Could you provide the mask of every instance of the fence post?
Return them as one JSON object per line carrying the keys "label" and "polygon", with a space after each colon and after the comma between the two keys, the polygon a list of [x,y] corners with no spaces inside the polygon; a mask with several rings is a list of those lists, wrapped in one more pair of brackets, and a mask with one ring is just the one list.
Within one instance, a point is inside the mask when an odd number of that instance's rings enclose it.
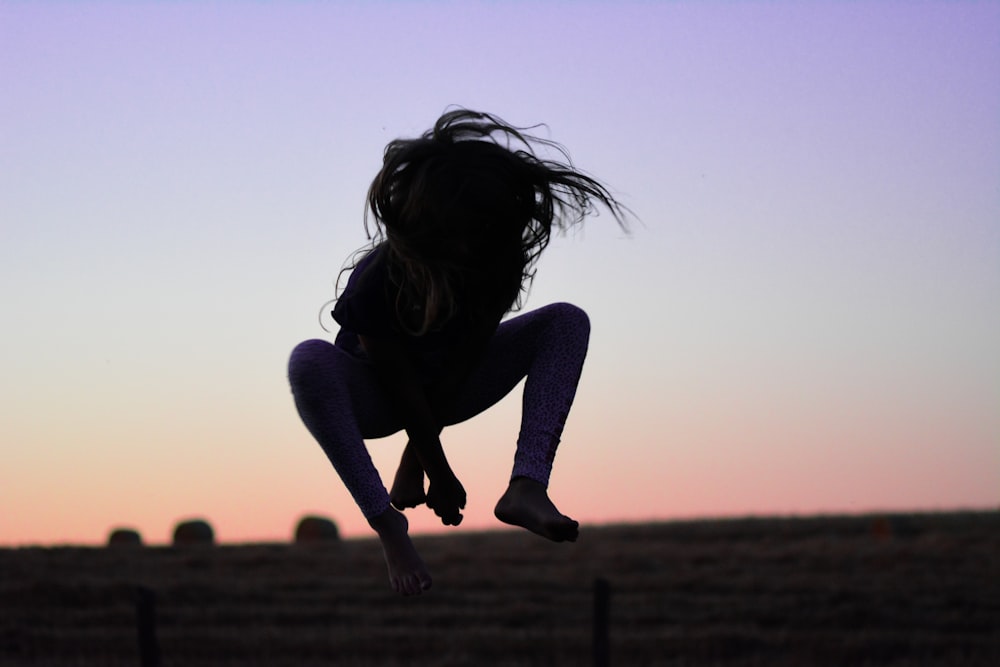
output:
{"label": "fence post", "polygon": [[609,627],[610,607],[610,583],[603,578],[596,578],[593,585],[594,595],[593,622],[593,651],[595,667],[609,667],[610,661]]}
{"label": "fence post", "polygon": [[156,636],[155,617],[155,595],[152,590],[138,585],[135,590],[136,614],[140,660],[141,667],[160,667],[160,652]]}

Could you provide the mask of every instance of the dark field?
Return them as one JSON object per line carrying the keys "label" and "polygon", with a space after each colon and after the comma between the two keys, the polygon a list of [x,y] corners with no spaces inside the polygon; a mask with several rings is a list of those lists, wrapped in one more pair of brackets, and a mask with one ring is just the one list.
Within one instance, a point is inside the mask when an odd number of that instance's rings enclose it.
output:
{"label": "dark field", "polygon": [[135,586],[151,588],[156,597],[156,631],[163,665],[592,665],[594,579],[600,577],[610,582],[610,664],[619,665],[1000,665],[1000,512],[979,513],[733,520],[584,528],[576,545],[556,545],[522,532],[466,533],[416,539],[435,577],[435,589],[417,599],[396,598],[387,585],[380,549],[374,540],[349,540],[330,547],[268,545],[174,548],[73,548],[0,550],[0,665],[140,665],[136,625]]}

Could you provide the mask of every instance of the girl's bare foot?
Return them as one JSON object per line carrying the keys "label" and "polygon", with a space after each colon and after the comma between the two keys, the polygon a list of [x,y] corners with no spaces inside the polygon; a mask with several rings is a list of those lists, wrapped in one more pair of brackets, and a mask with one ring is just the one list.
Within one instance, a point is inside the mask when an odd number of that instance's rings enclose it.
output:
{"label": "girl's bare foot", "polygon": [[389,494],[391,504],[399,510],[416,507],[426,502],[426,496],[424,488],[424,471],[411,447],[408,443],[404,451]]}
{"label": "girl's bare foot", "polygon": [[517,477],[510,482],[507,490],[497,503],[494,513],[499,520],[512,525],[522,527],[543,537],[557,542],[577,540],[579,523],[560,513],[548,496],[545,486],[539,482],[525,477]]}
{"label": "girl's bare foot", "polygon": [[406,596],[417,595],[431,588],[432,582],[430,574],[408,535],[408,521],[402,514],[391,507],[376,517],[369,519],[369,523],[379,536],[382,545],[391,585],[396,592]]}

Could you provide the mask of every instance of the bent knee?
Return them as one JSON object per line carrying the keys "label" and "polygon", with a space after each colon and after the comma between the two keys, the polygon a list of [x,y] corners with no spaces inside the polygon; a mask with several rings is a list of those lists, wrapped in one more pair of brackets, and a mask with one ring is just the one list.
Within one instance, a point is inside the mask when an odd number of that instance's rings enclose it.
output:
{"label": "bent knee", "polygon": [[335,347],[327,341],[319,339],[310,339],[297,344],[291,353],[288,365],[288,377],[291,384],[294,388],[309,384],[331,363],[331,358],[335,353]]}
{"label": "bent knee", "polygon": [[551,309],[553,317],[559,321],[561,325],[569,328],[584,335],[589,335],[590,331],[590,319],[586,312],[581,308],[573,304],[566,302],[557,302],[545,307]]}

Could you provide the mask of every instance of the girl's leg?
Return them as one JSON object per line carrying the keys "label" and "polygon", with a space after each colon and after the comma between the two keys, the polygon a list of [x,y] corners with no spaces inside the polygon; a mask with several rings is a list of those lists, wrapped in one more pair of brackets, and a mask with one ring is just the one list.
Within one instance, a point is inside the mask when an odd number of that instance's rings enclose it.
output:
{"label": "girl's leg", "polygon": [[580,377],[589,339],[589,320],[582,310],[569,304],[558,303],[521,315],[502,324],[491,342],[484,362],[470,379],[450,423],[464,421],[494,404],[510,391],[522,378],[526,378],[522,402],[522,420],[510,485],[495,507],[495,514],[502,521],[525,528],[555,541],[575,541],[578,531],[578,523],[560,513],[547,495],[547,487],[556,450]]}
{"label": "girl's leg", "polygon": [[502,323],[490,343],[482,363],[471,376],[453,413],[448,420],[448,425],[465,421],[495,404],[514,388],[522,379],[526,378],[522,399],[522,417],[513,470],[511,477],[527,477],[547,486],[557,447],[576,392],[587,350],[590,330],[589,319],[584,311],[570,304],[556,303],[521,315]]}
{"label": "girl's leg", "polygon": [[363,437],[382,437],[398,430],[370,367],[324,340],[309,340],[300,344],[294,349],[289,362],[289,379],[298,412],[303,422],[322,448],[366,518],[370,519],[384,512],[389,506],[388,494],[364,444]]}
{"label": "girl's leg", "polygon": [[378,534],[383,547],[391,584],[396,591],[405,595],[418,594],[431,586],[431,576],[408,536],[406,518],[390,507],[388,495],[365,447],[363,437],[381,437],[399,430],[383,398],[371,369],[326,341],[310,340],[298,345],[293,352],[289,364],[289,378],[298,411],[304,423],[321,446],[371,526]]}

